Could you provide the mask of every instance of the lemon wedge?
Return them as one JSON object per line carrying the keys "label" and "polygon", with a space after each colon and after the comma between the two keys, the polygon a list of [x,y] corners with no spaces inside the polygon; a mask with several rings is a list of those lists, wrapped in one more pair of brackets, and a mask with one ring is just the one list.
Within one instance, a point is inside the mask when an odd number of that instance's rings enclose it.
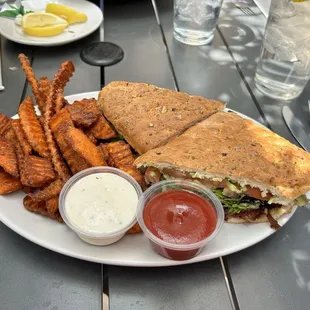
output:
{"label": "lemon wedge", "polygon": [[58,35],[63,32],[66,27],[68,26],[68,22],[60,17],[53,14],[47,13],[30,13],[23,16],[21,23],[24,32],[29,35],[43,37],[47,37],[54,36]]}
{"label": "lemon wedge", "polygon": [[25,33],[32,36],[43,37],[49,37],[58,35],[62,33],[67,26],[65,25],[53,25],[55,26],[42,27],[24,28],[23,29]]}
{"label": "lemon wedge", "polygon": [[61,4],[53,3],[48,3],[45,10],[47,13],[51,13],[61,17],[62,18],[66,19],[66,21],[70,24],[78,23],[87,21],[87,16],[84,14],[75,10],[70,7]]}

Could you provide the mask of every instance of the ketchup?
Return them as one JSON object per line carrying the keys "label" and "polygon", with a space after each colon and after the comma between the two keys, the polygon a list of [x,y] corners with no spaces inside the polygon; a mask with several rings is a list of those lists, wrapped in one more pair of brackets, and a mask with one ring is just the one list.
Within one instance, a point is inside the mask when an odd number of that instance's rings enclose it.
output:
{"label": "ketchup", "polygon": [[[145,207],[143,213],[143,218],[146,226],[153,235],[168,243],[182,245],[197,243],[208,237],[215,229],[217,221],[216,212],[210,202],[197,194],[183,190],[170,190],[161,193],[152,198]],[[200,248],[188,250],[170,249],[162,247],[152,241],[153,248],[163,256],[176,260],[181,260],[188,259],[194,256],[199,252]]]}

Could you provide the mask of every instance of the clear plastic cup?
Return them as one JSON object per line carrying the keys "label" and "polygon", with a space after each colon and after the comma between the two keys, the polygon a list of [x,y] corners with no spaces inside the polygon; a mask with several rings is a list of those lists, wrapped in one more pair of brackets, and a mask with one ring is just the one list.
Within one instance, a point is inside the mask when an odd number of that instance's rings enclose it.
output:
{"label": "clear plastic cup", "polygon": [[109,167],[95,167],[86,169],[76,174],[69,179],[62,189],[59,199],[59,210],[62,217],[67,226],[73,230],[82,240],[93,245],[108,245],[116,242],[121,239],[130,228],[134,226],[137,221],[135,214],[122,229],[108,233],[97,233],[86,231],[75,225],[70,219],[67,215],[66,210],[66,197],[73,185],[81,179],[91,174],[104,173],[114,174],[119,176],[128,181],[134,188],[137,194],[138,199],[142,195],[142,191],[140,185],[135,181],[133,177],[121,170],[115,168]]}
{"label": "clear plastic cup", "polygon": [[[179,179],[162,181],[153,185],[144,192],[140,198],[138,203],[137,218],[140,226],[145,235],[150,241],[153,248],[157,253],[167,258],[174,260],[187,260],[199,254],[202,250],[219,232],[224,222],[224,212],[222,204],[216,196],[211,190],[204,186],[195,182]],[[192,192],[202,197],[208,201],[214,209],[216,213],[216,220],[217,220],[215,228],[206,238],[198,242],[189,244],[180,244],[170,243],[163,240],[154,235],[146,226],[143,216],[144,210],[149,201],[160,193],[177,189]]]}

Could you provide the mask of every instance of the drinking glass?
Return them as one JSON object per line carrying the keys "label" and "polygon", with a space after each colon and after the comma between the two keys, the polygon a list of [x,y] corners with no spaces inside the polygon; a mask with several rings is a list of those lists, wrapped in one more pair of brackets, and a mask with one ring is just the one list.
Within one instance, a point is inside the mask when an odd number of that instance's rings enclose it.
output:
{"label": "drinking glass", "polygon": [[270,97],[283,100],[290,100],[298,97],[302,92],[310,77],[310,1],[304,0],[272,0],[259,61],[255,75],[255,83],[257,87],[261,92]]}
{"label": "drinking glass", "polygon": [[174,37],[180,42],[192,45],[203,45],[212,41],[223,1],[224,0],[174,0]]}

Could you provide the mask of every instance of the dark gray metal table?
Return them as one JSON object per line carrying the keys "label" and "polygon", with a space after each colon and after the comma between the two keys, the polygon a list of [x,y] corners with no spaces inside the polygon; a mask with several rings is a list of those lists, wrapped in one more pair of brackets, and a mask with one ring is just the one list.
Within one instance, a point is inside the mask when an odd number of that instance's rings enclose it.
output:
{"label": "dark gray metal table", "polygon": [[[57,254],[42,248],[22,238],[0,223],[0,309],[8,310],[31,309],[106,309],[102,301],[102,290],[109,295],[110,310],[135,309],[181,310],[192,309],[308,309],[310,302],[310,247],[309,236],[310,230],[309,213],[308,209],[301,209],[284,228],[269,238],[253,247],[227,257],[186,266],[163,268],[131,268],[107,266],[85,262]],[[110,1],[105,4],[104,39],[121,45],[126,55],[119,64],[105,69],[105,83],[116,80],[141,81],[225,101],[229,107],[245,114],[269,126],[275,131],[296,143],[285,126],[280,114],[280,103],[263,96],[255,90],[252,80],[262,34],[266,20],[255,7],[258,16],[246,17],[227,0],[224,4],[215,38],[210,45],[201,47],[188,46],[175,41],[172,36],[172,0],[142,0],[138,1]],[[2,38],[3,80],[7,90],[0,92],[0,112],[11,116],[15,114],[20,101],[30,92],[17,59],[18,53],[23,52],[31,58],[34,70],[39,75],[52,76],[62,61],[70,59],[75,63],[76,73],[66,89],[66,95],[100,89],[100,69],[84,64],[79,57],[79,50],[88,43],[99,40],[99,31],[89,37],[78,42],[60,47],[48,48],[32,48],[12,43]],[[296,102],[291,104],[308,129],[306,119],[302,119],[305,113],[305,99],[309,97],[310,85]]]}

